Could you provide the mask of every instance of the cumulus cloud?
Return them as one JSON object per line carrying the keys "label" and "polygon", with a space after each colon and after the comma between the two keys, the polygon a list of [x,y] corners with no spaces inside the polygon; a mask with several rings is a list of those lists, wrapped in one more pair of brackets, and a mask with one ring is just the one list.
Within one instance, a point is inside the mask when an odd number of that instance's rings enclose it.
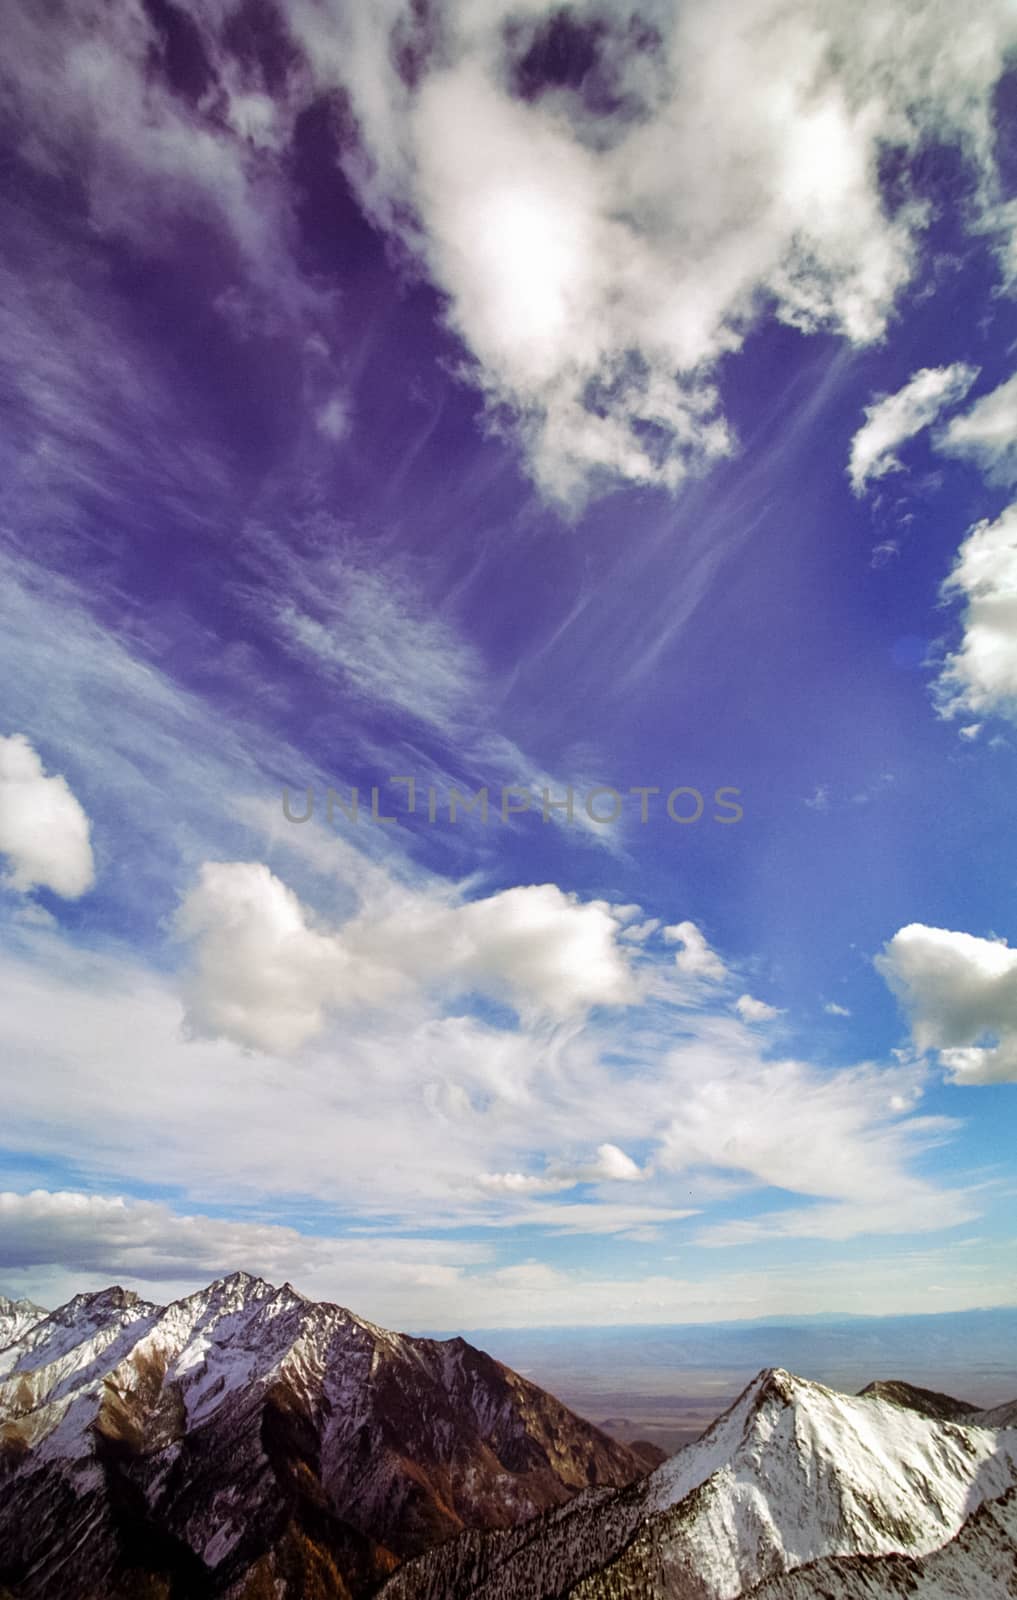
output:
{"label": "cumulus cloud", "polygon": [[421,892],[393,890],[387,905],[360,913],[336,930],[318,930],[295,894],[262,863],[206,863],[178,915],[178,932],[195,943],[196,957],[186,994],[191,1029],[269,1051],[293,1051],[322,1030],[327,1012],[380,1004],[430,983],[462,993],[474,989],[509,1001],[527,1016],[569,1017],[598,1004],[622,1004],[634,998],[633,981],[617,941],[618,926],[604,902],[581,902],[550,884],[511,888],[484,899],[455,903]]}
{"label": "cumulus cloud", "polygon": [[640,22],[595,0],[556,10],[506,1],[420,10],[396,0],[358,15],[301,1],[289,13],[319,82],[345,83],[364,141],[346,164],[373,217],[402,240],[448,297],[448,318],[468,349],[494,421],[513,418],[538,483],[551,497],[574,501],[607,474],[672,487],[733,447],[713,383],[721,356],[738,348],[766,308],[798,329],[829,328],[859,346],[877,339],[913,270],[929,207],[912,196],[890,209],[881,193],[880,160],[887,147],[912,155],[931,141],[960,145],[977,175],[976,224],[1005,221],[994,182],[991,95],[1017,35],[1017,21],[1004,0],[980,6],[962,53],[942,51],[950,16],[943,6],[869,0],[849,13],[834,3],[788,8],[770,0],[645,7]]}
{"label": "cumulus cloud", "polygon": [[38,886],[48,888],[65,899],[77,899],[92,886],[95,876],[88,817],[63,776],[47,776],[42,761],[28,740],[21,734],[0,738],[0,853],[6,856],[10,865],[6,881],[14,890],[25,893]]}
{"label": "cumulus cloud", "polygon": [[897,392],[879,399],[865,408],[865,421],[852,440],[848,472],[855,495],[861,495],[871,482],[902,468],[896,451],[903,444],[933,423],[942,411],[962,401],[977,376],[979,370],[962,362],[946,367],[921,369]]}
{"label": "cumulus cloud", "polygon": [[[1017,718],[1017,503],[1013,503],[994,522],[984,521],[975,526],[961,545],[953,569],[943,586],[943,598],[963,600],[961,646],[946,658],[934,689],[942,716],[992,713],[1009,718]],[[969,727],[965,736],[974,737]]]}
{"label": "cumulus cloud", "polygon": [[262,863],[205,863],[199,881],[184,900],[176,924],[181,935],[196,942],[198,954],[187,992],[189,1026],[198,1033],[229,1038],[257,1049],[285,1052],[296,1048],[323,1029],[328,1002],[382,1000],[391,990],[395,975],[387,971],[373,975],[366,963],[356,963],[340,941],[311,927],[298,897]]}
{"label": "cumulus cloud", "polygon": [[937,448],[945,453],[968,458],[974,461],[990,483],[1009,485],[1017,483],[1017,373],[1008,380],[978,400],[970,410],[954,418],[939,434],[936,441]]}
{"label": "cumulus cloud", "polygon": [[1004,941],[987,939],[960,932],[911,923],[897,932],[875,962],[908,1015],[915,1046],[922,1051],[935,1050],[957,1084],[970,1085],[1017,1081],[1017,952]]}
{"label": "cumulus cloud", "polygon": [[824,1008],[826,1014],[844,1018],[850,1017],[852,1013],[850,1009],[836,1002],[828,1002]]}
{"label": "cumulus cloud", "polygon": [[734,1008],[743,1021],[750,1023],[758,1023],[772,1020],[781,1014],[780,1008],[757,999],[746,993],[741,995],[734,1003]]}
{"label": "cumulus cloud", "polygon": [[[831,0],[801,8],[763,0],[699,0],[675,8],[652,0],[637,18],[597,0],[562,7],[491,0],[485,6],[388,0],[358,8],[333,0],[293,0],[267,23],[279,32],[271,82],[256,51],[235,48],[245,26],[237,9],[182,0],[169,21],[131,0],[111,20],[96,0],[66,0],[61,6],[10,13],[0,85],[0,110],[20,132],[20,157],[44,172],[80,177],[92,227],[150,249],[152,238],[170,239],[180,214],[213,221],[232,248],[241,280],[215,295],[234,326],[315,333],[329,296],[302,268],[290,177],[295,128],[312,101],[337,90],[347,95],[361,137],[342,156],[365,207],[437,284],[496,428],[512,427],[546,495],[573,504],[611,477],[672,488],[734,448],[717,392],[719,366],[768,311],[801,330],[829,329],[858,346],[877,340],[914,268],[930,206],[905,191],[885,204],[880,169],[887,149],[911,157],[933,142],[959,147],[976,180],[970,225],[994,232],[1007,271],[1015,213],[999,200],[992,125],[993,91],[1017,38],[1017,22],[1007,0],[986,0],[967,24],[964,49],[942,50],[952,20],[944,1],[865,0],[849,14]],[[341,428],[341,413],[314,404],[318,426]]]}
{"label": "cumulus cloud", "polygon": [[678,924],[665,927],[662,931],[663,937],[670,942],[676,942],[681,946],[675,955],[675,963],[679,971],[689,977],[718,982],[723,981],[727,976],[727,969],[722,959],[709,945],[705,937],[695,923],[687,920]]}

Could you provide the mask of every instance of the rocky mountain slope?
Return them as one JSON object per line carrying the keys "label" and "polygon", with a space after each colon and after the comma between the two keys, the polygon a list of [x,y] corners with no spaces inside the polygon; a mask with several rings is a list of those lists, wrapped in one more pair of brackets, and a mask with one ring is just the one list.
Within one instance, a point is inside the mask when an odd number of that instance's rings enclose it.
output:
{"label": "rocky mountain slope", "polygon": [[858,1600],[888,1600],[898,1596],[916,1600],[1012,1600],[1017,1593],[1017,1488],[998,1499],[983,1502],[966,1522],[959,1533],[943,1547],[923,1558],[901,1555],[851,1557],[819,1561],[752,1589],[751,1600]]}
{"label": "rocky mountain slope", "polygon": [[[466,1535],[402,1569],[384,1586],[384,1600],[622,1600],[732,1600],[736,1597],[797,1600],[911,1594],[969,1599],[1016,1593],[1012,1490],[1017,1481],[1017,1431],[960,1423],[942,1414],[947,1398],[899,1385],[892,1400],[879,1390],[851,1398],[776,1369],[762,1373],[706,1434],[643,1480],[619,1492],[593,1491],[546,1513],[529,1526],[487,1536]],[[989,1590],[974,1581],[981,1562],[1005,1587]]]}
{"label": "rocky mountain slope", "polygon": [[37,1322],[43,1319],[48,1313],[41,1307],[26,1299],[12,1300],[0,1295],[0,1350],[18,1338]]}
{"label": "rocky mountain slope", "polygon": [[461,1340],[435,1341],[390,1333],[343,1310],[239,1273],[170,1306],[152,1305],[121,1289],[79,1296],[52,1314],[10,1310],[0,1331],[0,1590],[20,1600],[343,1600],[373,1593],[400,1562],[463,1530],[511,1527],[593,1485],[623,1486],[646,1470],[636,1456],[515,1373]]}

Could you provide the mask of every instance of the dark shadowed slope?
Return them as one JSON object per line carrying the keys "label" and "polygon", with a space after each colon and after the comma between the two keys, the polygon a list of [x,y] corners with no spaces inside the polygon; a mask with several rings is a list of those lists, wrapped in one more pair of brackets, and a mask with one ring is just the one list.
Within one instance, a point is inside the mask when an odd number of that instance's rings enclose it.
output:
{"label": "dark shadowed slope", "polygon": [[527,1381],[460,1339],[437,1341],[390,1333],[345,1311],[240,1273],[164,1308],[120,1289],[79,1296],[51,1315],[32,1320],[0,1353],[0,1583],[21,1600],[219,1600],[341,1600],[370,1593],[402,1561],[467,1528],[509,1527],[591,1485],[624,1485],[646,1469],[637,1457]]}

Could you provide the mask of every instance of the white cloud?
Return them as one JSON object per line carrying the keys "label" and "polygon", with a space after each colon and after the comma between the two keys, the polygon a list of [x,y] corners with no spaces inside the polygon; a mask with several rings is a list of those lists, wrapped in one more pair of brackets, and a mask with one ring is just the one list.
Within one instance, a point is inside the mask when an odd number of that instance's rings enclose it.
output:
{"label": "white cloud", "polygon": [[682,1221],[698,1214],[696,1209],[617,1204],[613,1201],[553,1202],[542,1201],[530,1208],[507,1214],[498,1220],[497,1226],[501,1228],[537,1227],[548,1228],[558,1235],[572,1234],[599,1235],[628,1234],[631,1229],[657,1228],[666,1223]]}
{"label": "white cloud", "polygon": [[45,887],[64,898],[77,899],[93,885],[95,876],[88,817],[63,776],[47,776],[40,757],[22,734],[0,737],[0,853],[7,856],[11,868],[6,881],[14,890],[25,893],[36,887]]}
{"label": "white cloud", "polygon": [[865,422],[853,438],[848,471],[854,493],[859,496],[871,482],[902,468],[897,453],[898,447],[932,424],[942,411],[962,400],[977,376],[978,369],[964,363],[956,363],[948,367],[923,369],[915,373],[905,387],[865,407]]}
{"label": "white cloud", "polygon": [[492,1258],[488,1246],[387,1233],[384,1253],[372,1239],[311,1236],[287,1226],[253,1220],[176,1214],[164,1203],[114,1196],[37,1189],[26,1193],[0,1192],[0,1271],[6,1280],[47,1269],[46,1301],[53,1306],[68,1292],[118,1281],[137,1286],[145,1296],[161,1300],[193,1289],[216,1277],[242,1269],[277,1283],[292,1281],[305,1293],[338,1300],[363,1314],[368,1303],[394,1310],[393,1289],[406,1303]]}
{"label": "white cloud", "polygon": [[[560,10],[502,0],[427,8],[399,0],[352,8],[336,0],[289,0],[283,20],[298,49],[280,56],[286,81],[267,84],[254,56],[228,46],[229,7],[185,4],[199,83],[171,84],[163,32],[136,0],[109,19],[97,0],[70,0],[57,11],[26,7],[8,19],[0,104],[20,133],[19,156],[45,173],[81,177],[92,228],[150,249],[154,240],[171,246],[181,214],[212,222],[233,247],[243,281],[216,294],[237,328],[293,329],[306,347],[332,312],[330,294],[301,265],[289,162],[298,118],[317,93],[346,90],[363,140],[343,151],[348,171],[373,217],[415,255],[448,300],[448,320],[464,341],[495,427],[511,418],[536,479],[551,498],[576,502],[610,475],[672,488],[733,448],[715,384],[721,361],[769,311],[799,329],[829,328],[856,345],[879,339],[914,266],[930,207],[912,197],[890,210],[880,194],[880,154],[939,142],[961,148],[976,177],[970,226],[995,233],[1005,268],[1015,208],[1000,203],[992,133],[992,92],[1017,38],[1017,22],[1006,0],[986,0],[968,23],[964,49],[942,50],[951,19],[940,0],[917,9],[906,0],[865,0],[848,14],[831,0],[790,9],[774,0],[705,0],[674,8],[653,3],[644,28],[595,0]],[[546,70],[554,28],[590,57],[583,80],[565,86]],[[310,402],[319,426],[342,425],[315,389]]]}
{"label": "white cloud", "polygon": [[875,963],[908,1015],[915,1046],[922,1051],[935,1050],[957,1084],[970,1085],[1017,1081],[1017,951],[1001,941],[913,923],[897,931]]}
{"label": "white cloud", "polygon": [[690,977],[717,982],[723,981],[727,976],[727,970],[720,956],[711,949],[704,935],[693,922],[687,920],[678,924],[665,927],[662,931],[663,937],[670,942],[678,942],[681,947],[675,954],[675,964],[680,972]]}
{"label": "white cloud", "polygon": [[277,1224],[174,1213],[164,1204],[125,1197],[39,1191],[0,1195],[0,1280],[6,1290],[55,1308],[77,1292],[100,1289],[116,1281],[159,1303],[190,1292],[241,1266],[276,1283],[290,1281],[306,1295],[339,1303],[385,1326],[416,1329],[523,1328],[543,1325],[702,1322],[731,1318],[844,1311],[878,1313],[928,1310],[932,1283],[950,1285],[935,1301],[938,1311],[1010,1303],[1013,1289],[1012,1248],[974,1248],[970,1239],[945,1247],[866,1255],[863,1274],[828,1245],[806,1271],[775,1266],[695,1277],[659,1269],[647,1275],[611,1276],[555,1266],[533,1259],[498,1266],[486,1244],[388,1233],[383,1251],[374,1238],[311,1236]]}
{"label": "white cloud", "polygon": [[613,1144],[605,1143],[598,1148],[596,1161],[589,1171],[589,1177],[593,1179],[598,1178],[611,1181],[639,1181],[643,1175],[635,1162],[624,1152]]}
{"label": "white cloud", "polygon": [[631,923],[622,930],[620,937],[625,941],[641,945],[645,943],[660,927],[660,918],[650,918],[638,923]]}
{"label": "white cloud", "polygon": [[746,993],[740,996],[734,1003],[734,1009],[744,1022],[753,1023],[770,1021],[782,1014],[780,1008],[759,1000]]}
{"label": "white cloud", "polygon": [[[913,1175],[913,1159],[951,1130],[914,1114],[922,1074],[916,1065],[824,1071],[805,1064],[765,1062],[755,1033],[730,1016],[671,1005],[550,1025],[494,1026],[473,1016],[438,1015],[421,1000],[393,1000],[369,1015],[345,1012],[294,1055],[251,1055],[228,1039],[183,1038],[181,1007],[171,985],[128,960],[76,953],[44,930],[32,930],[29,960],[0,954],[5,1062],[4,1141],[38,1161],[72,1161],[100,1184],[170,1185],[196,1205],[273,1207],[280,1221],[322,1203],[376,1232],[402,1225],[425,1233],[465,1226],[505,1231],[516,1224],[594,1233],[670,1224],[646,1213],[702,1211],[770,1186],[810,1200],[781,1212],[781,1233],[840,1238],[880,1228],[950,1226],[961,1205],[953,1191]],[[567,1180],[589,1184],[582,1207],[548,1208]],[[637,1211],[616,1212],[621,1181],[639,1193]],[[511,1173],[552,1181],[539,1187],[496,1178]],[[871,1214],[873,1193],[886,1197],[881,1225]],[[250,1027],[247,993],[238,1002],[241,1024]]]}
{"label": "white cloud", "polygon": [[852,1014],[850,1009],[836,1002],[828,1002],[824,1008],[825,1012],[829,1015],[845,1018],[850,1017]]}
{"label": "white cloud", "polygon": [[363,911],[335,931],[317,931],[297,897],[262,863],[206,863],[178,914],[178,932],[196,943],[196,958],[187,992],[189,1025],[197,1032],[270,1051],[293,1051],[322,1030],[327,1011],[375,1006],[431,983],[462,994],[474,988],[510,1001],[524,1014],[566,1017],[598,1004],[622,1004],[634,998],[634,984],[617,942],[618,926],[604,902],[581,903],[551,884],[516,887],[482,899],[454,904],[425,893],[392,889],[388,904]]}
{"label": "white cloud", "polygon": [[845,1239],[861,1233],[907,1233],[948,1228],[979,1213],[970,1196],[917,1177],[909,1169],[913,1153],[939,1142],[953,1125],[942,1119],[901,1117],[893,1099],[920,1088],[920,1075],[913,1065],[880,1071],[869,1066],[828,1073],[794,1060],[772,1062],[740,1059],[736,1052],[711,1056],[709,1077],[704,1075],[698,1051],[688,1048],[672,1057],[672,1080],[681,1108],[665,1134],[655,1159],[660,1169],[685,1175],[685,1188],[695,1198],[698,1172],[706,1166],[726,1167],[754,1185],[808,1198],[810,1203],[735,1221],[707,1225],[699,1236],[701,1244],[729,1244],[779,1236]]}
{"label": "white cloud", "polygon": [[335,556],[306,573],[287,567],[284,594],[275,617],[282,643],[311,661],[317,669],[342,673],[355,693],[408,713],[446,732],[454,732],[467,718],[484,669],[476,653],[443,618],[391,569],[372,571],[350,559]]}
{"label": "white cloud", "polygon": [[187,990],[188,1024],[196,1032],[212,1037],[225,1037],[260,1050],[284,1052],[295,1049],[324,1028],[326,1005],[385,999],[398,984],[396,975],[386,968],[376,973],[367,962],[356,962],[340,941],[311,927],[297,896],[261,863],[205,863],[198,883],[183,902],[176,924],[181,935],[197,942],[198,956]]}
{"label": "white cloud", "polygon": [[[519,1172],[485,1173],[478,1177],[478,1185],[487,1192],[526,1194],[539,1194],[560,1192],[584,1183],[607,1182],[640,1182],[648,1176],[625,1152],[612,1143],[603,1143],[598,1147],[594,1161],[572,1165],[562,1162],[550,1162],[544,1176],[527,1175]],[[546,1214],[545,1207],[533,1216]]]}
{"label": "white cloud", "polygon": [[943,586],[944,598],[964,601],[962,617],[963,637],[960,648],[946,658],[935,688],[940,712],[944,717],[989,713],[1017,719],[1017,502],[1006,508],[994,522],[984,521],[975,526],[961,545],[953,569]]}
{"label": "white cloud", "polygon": [[[399,811],[409,808],[407,787],[388,788],[387,777],[399,773],[413,777],[415,810],[422,814],[431,787],[440,816],[448,817],[453,788],[466,800],[486,787],[491,815],[500,826],[519,827],[521,815],[566,829],[574,841],[593,842],[606,851],[618,850],[625,823],[597,824],[583,800],[598,783],[580,773],[551,773],[500,729],[494,712],[505,694],[480,652],[464,637],[451,608],[424,583],[421,569],[389,559],[378,569],[369,550],[357,546],[340,520],[318,515],[312,525],[298,523],[285,538],[256,525],[244,529],[243,553],[259,577],[257,595],[272,594],[266,618],[282,646],[317,674],[337,677],[347,692],[347,731],[360,735],[354,747],[358,764],[362,765],[365,746],[373,751],[382,804],[393,798]],[[425,758],[420,749],[419,732],[407,719],[428,725],[447,753]],[[519,814],[502,814],[503,788],[526,791],[508,798]],[[478,815],[459,808],[456,821],[482,826]],[[388,740],[379,737],[377,708],[384,708]],[[366,787],[361,790],[366,810],[370,798]],[[571,816],[566,801],[572,789]]]}
{"label": "white cloud", "polygon": [[[1017,22],[1005,0],[989,0],[970,21],[963,52],[942,50],[949,17],[943,6],[869,0],[848,12],[832,3],[787,8],[772,0],[654,6],[643,29],[591,0],[559,12],[497,0],[422,13],[395,0],[358,14],[299,1],[288,12],[320,82],[347,85],[364,145],[347,156],[348,170],[377,221],[403,239],[448,298],[448,320],[464,340],[494,417],[513,416],[537,481],[549,496],[576,501],[606,474],[672,487],[732,447],[712,382],[722,355],[738,348],[765,308],[799,329],[829,328],[858,345],[878,339],[913,268],[929,207],[910,198],[891,213],[883,204],[879,176],[881,150],[938,141],[961,146],[979,178],[974,225],[1006,222],[994,185],[991,96],[1017,34]],[[581,83],[550,82],[551,29],[591,60]]]}
{"label": "white cloud", "polygon": [[952,420],[939,434],[936,441],[937,448],[945,453],[971,458],[979,467],[989,482],[1010,485],[1017,483],[1017,373],[1012,378],[978,400],[970,410]]}
{"label": "white cloud", "polygon": [[531,1194],[554,1193],[573,1187],[577,1180],[566,1177],[542,1177],[515,1172],[485,1173],[479,1175],[477,1181],[479,1186],[486,1191],[494,1193],[517,1194]]}

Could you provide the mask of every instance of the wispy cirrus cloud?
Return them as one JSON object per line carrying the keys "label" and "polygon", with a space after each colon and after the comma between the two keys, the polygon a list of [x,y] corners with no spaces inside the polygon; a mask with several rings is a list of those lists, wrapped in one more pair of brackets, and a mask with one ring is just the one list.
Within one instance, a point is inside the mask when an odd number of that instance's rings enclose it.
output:
{"label": "wispy cirrus cloud", "polygon": [[693,1175],[702,1166],[722,1165],[758,1186],[810,1201],[729,1222],[709,1222],[698,1236],[703,1244],[731,1244],[777,1236],[843,1239],[867,1233],[934,1232],[970,1219],[980,1212],[974,1196],[913,1175],[912,1158],[949,1136],[955,1125],[947,1119],[903,1115],[915,1106],[921,1087],[921,1074],[913,1065],[884,1070],[865,1066],[830,1074],[793,1060],[742,1062],[718,1052],[712,1056],[708,1076],[697,1070],[696,1049],[685,1049],[672,1057],[672,1082],[681,1085],[682,1112],[667,1129],[655,1159],[662,1170]]}
{"label": "wispy cirrus cloud", "polygon": [[[146,942],[159,941],[158,920],[171,918],[182,887],[180,872],[193,872],[210,856],[268,848],[288,861],[299,882],[314,879],[335,906],[339,874],[353,896],[372,877],[374,862],[387,861],[382,881],[426,881],[427,873],[409,863],[405,840],[389,830],[363,828],[353,837],[285,823],[279,801],[281,776],[299,771],[324,790],[328,778],[260,718],[258,705],[222,716],[213,697],[194,692],[158,663],[158,648],[143,649],[128,625],[121,632],[97,620],[94,611],[104,609],[105,597],[24,557],[0,555],[0,665],[5,683],[6,711],[13,725],[51,754],[90,818],[92,846],[102,889],[133,908],[136,931],[146,928]],[[222,655],[214,650],[220,685],[229,693]],[[313,864],[308,860],[309,833],[319,847]]]}
{"label": "wispy cirrus cloud", "polygon": [[[702,1212],[700,1242],[713,1243],[714,1204],[741,1201],[779,1188],[790,1203],[764,1232],[843,1240],[869,1232],[931,1231],[952,1226],[978,1209],[963,1190],[916,1175],[915,1164],[927,1149],[951,1135],[953,1123],[916,1114],[924,1076],[917,1065],[832,1069],[768,1057],[752,1030],[730,1016],[674,1001],[635,1008],[631,1015],[492,1023],[419,994],[392,998],[380,1015],[347,1014],[286,1057],[263,1047],[258,1057],[230,1038],[188,1038],[176,986],[118,957],[74,953],[45,930],[22,931],[23,957],[3,960],[7,1049],[12,1068],[5,1129],[6,1144],[107,1183],[111,1174],[244,1209],[271,1204],[277,1217],[312,1203],[341,1209],[347,1224],[376,1229],[400,1224],[430,1231],[486,1226],[503,1235],[515,1228],[620,1235],[630,1230],[679,1227],[691,1209]],[[227,1150],[218,1132],[225,1121],[232,1131]],[[146,1039],[143,1069],[133,1041]]]}
{"label": "wispy cirrus cloud", "polygon": [[319,303],[317,291],[298,269],[291,204],[277,157],[289,146],[300,99],[277,80],[269,89],[258,57],[228,51],[222,39],[230,12],[174,7],[160,26],[140,0],[131,0],[112,14],[94,0],[67,0],[49,11],[13,10],[7,19],[3,68],[0,72],[0,113],[15,131],[18,154],[29,167],[48,176],[82,175],[92,227],[110,236],[127,238],[144,249],[172,248],[172,231],[181,214],[199,215],[219,229],[239,255],[245,279],[271,298],[276,313],[300,320]]}
{"label": "wispy cirrus cloud", "polygon": [[[736,1317],[820,1312],[843,1302],[845,1263],[828,1253],[805,1274],[778,1267],[700,1274],[664,1261],[651,1274],[596,1274],[531,1259],[499,1266],[486,1243],[390,1234],[384,1252],[373,1238],[321,1238],[273,1223],[229,1221],[120,1195],[98,1197],[76,1190],[0,1194],[0,1275],[7,1289],[54,1308],[81,1289],[101,1289],[116,1280],[157,1302],[188,1293],[241,1264],[275,1282],[291,1281],[304,1294],[342,1304],[385,1325],[417,1329],[535,1327],[549,1324],[692,1323]],[[850,1292],[851,1311],[927,1311],[931,1284],[950,1285],[937,1298],[937,1309],[959,1309],[1007,1300],[1012,1282],[1009,1254],[965,1242],[867,1257],[865,1277]]]}

